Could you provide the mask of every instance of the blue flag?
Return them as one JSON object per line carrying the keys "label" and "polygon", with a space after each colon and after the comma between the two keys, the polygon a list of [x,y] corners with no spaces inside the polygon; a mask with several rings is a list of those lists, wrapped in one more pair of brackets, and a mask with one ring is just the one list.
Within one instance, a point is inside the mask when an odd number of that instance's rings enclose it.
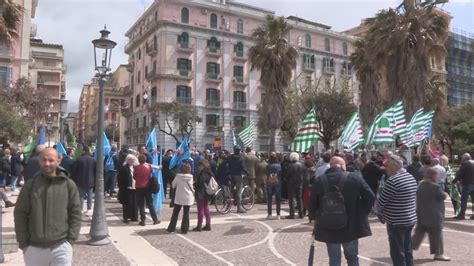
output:
{"label": "blue flag", "polygon": [[182,161],[187,160],[191,157],[190,154],[188,144],[189,146],[189,136],[187,136],[183,138],[183,139],[177,150],[175,152],[170,162],[169,169],[173,169],[175,167],[180,165]]}
{"label": "blue flag", "polygon": [[68,155],[67,154],[67,153],[64,147],[61,142],[57,142],[56,145],[56,149],[58,153],[64,156]]}
{"label": "blue flag", "polygon": [[40,127],[39,140],[39,144],[40,144],[44,145],[45,143],[45,136],[44,127],[42,126]]}
{"label": "blue flag", "polygon": [[[104,154],[104,159],[107,154],[108,156],[111,150],[111,147],[109,141],[105,132],[103,132],[103,136]],[[94,154],[94,159],[98,160],[97,159],[97,155],[98,139],[96,141],[96,148]]]}
{"label": "blue flag", "polygon": [[[152,178],[157,179],[160,189],[158,193],[153,193],[153,202],[156,213],[160,214],[162,210],[162,204],[165,197],[164,192],[165,188],[163,185],[163,180],[162,173],[161,169],[153,169]],[[158,144],[156,132],[156,128],[153,128],[148,137],[146,143],[146,147],[149,154],[152,155],[152,165],[161,165],[158,154],[158,150],[157,148]],[[160,158],[161,160],[161,155]]]}

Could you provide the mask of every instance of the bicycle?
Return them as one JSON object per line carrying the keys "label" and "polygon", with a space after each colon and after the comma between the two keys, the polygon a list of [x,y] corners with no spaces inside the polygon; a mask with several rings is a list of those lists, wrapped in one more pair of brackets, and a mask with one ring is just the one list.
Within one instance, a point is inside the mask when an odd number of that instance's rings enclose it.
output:
{"label": "bicycle", "polygon": [[[230,212],[233,207],[237,204],[232,192],[228,185],[222,185],[219,189],[214,196],[214,204],[217,212],[221,214],[226,214]],[[249,186],[246,178],[244,178],[244,185],[241,191],[241,204],[242,208],[248,211],[252,209],[254,204],[255,198],[254,192],[253,192],[251,187]]]}

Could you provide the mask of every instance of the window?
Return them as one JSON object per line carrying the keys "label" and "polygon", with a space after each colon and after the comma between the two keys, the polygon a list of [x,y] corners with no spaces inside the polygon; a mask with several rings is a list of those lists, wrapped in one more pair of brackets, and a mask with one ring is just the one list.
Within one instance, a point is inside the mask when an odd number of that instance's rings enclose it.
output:
{"label": "window", "polygon": [[176,93],[177,100],[178,102],[190,104],[191,102],[191,89],[189,86],[179,85],[178,84]]}
{"label": "window", "polygon": [[208,88],[206,91],[206,100],[219,101],[220,99],[220,91],[214,88]]}
{"label": "window", "polygon": [[348,47],[346,42],[344,42],[343,45],[343,55],[348,55]]}
{"label": "window", "polygon": [[234,66],[234,70],[233,68],[234,74],[234,78],[235,78],[237,82],[243,82],[244,77],[243,79],[244,73],[243,74],[244,69],[243,66]]}
{"label": "window", "polygon": [[[145,97],[142,96],[143,103],[143,107],[145,107],[147,103],[148,97],[146,100]],[[146,91],[145,93],[142,95],[145,95]]]}
{"label": "window", "polygon": [[208,62],[207,65],[207,77],[210,79],[218,79],[220,72],[220,65],[216,63],[210,62]]}
{"label": "window", "polygon": [[117,114],[116,113],[112,113],[111,116],[111,120],[115,122],[117,119]]}
{"label": "window", "polygon": [[108,112],[104,114],[104,119],[107,120],[109,119],[109,115]]}
{"label": "window", "polygon": [[219,125],[219,121],[220,119],[219,115],[212,114],[208,114],[207,116],[206,114],[206,126],[208,129],[209,130],[216,130]]}
{"label": "window", "polygon": [[148,73],[148,66],[145,66],[145,77]]}
{"label": "window", "polygon": [[214,29],[217,29],[217,23],[218,25],[217,19],[217,15],[213,13],[210,16],[210,27]]}
{"label": "window", "polygon": [[305,39],[305,45],[306,47],[311,48],[311,38],[310,34],[306,34]]}
{"label": "window", "polygon": [[189,37],[188,33],[184,32],[180,35],[178,35],[178,43],[180,43],[180,47],[183,48],[189,48]]}
{"label": "window", "polygon": [[245,126],[246,122],[246,118],[242,116],[235,116],[233,120],[233,123],[234,127],[239,128],[241,128]]}
{"label": "window", "polygon": [[181,23],[189,24],[187,23],[189,23],[189,10],[186,8],[182,8],[181,13]]}
{"label": "window", "polygon": [[215,37],[213,37],[209,40],[208,41],[208,47],[209,51],[213,52],[217,52],[218,49],[220,49],[220,41],[219,43]]}
{"label": "window", "polygon": [[151,103],[155,103],[157,98],[157,87],[153,87],[151,90]]}
{"label": "window", "polygon": [[139,61],[141,58],[141,50],[139,47],[138,51],[138,55],[137,56]]}
{"label": "window", "polygon": [[157,38],[155,35],[153,38],[153,50],[157,50]]}
{"label": "window", "polygon": [[177,61],[177,69],[179,70],[179,74],[182,76],[188,76],[190,71],[192,70],[192,60],[187,59],[183,58],[178,58]]}
{"label": "window", "polygon": [[327,72],[334,72],[334,59],[330,58],[323,58],[323,70]]}
{"label": "window", "polygon": [[310,54],[303,54],[303,57],[304,67],[308,69],[315,69],[315,56]]}
{"label": "window", "polygon": [[344,60],[342,67],[341,73],[344,75],[351,75],[351,64],[345,61]]}
{"label": "window", "polygon": [[136,128],[139,128],[139,118],[136,118]]}
{"label": "window", "polygon": [[0,86],[8,86],[10,85],[11,77],[11,68],[9,67],[4,66],[0,66]]}
{"label": "window", "polygon": [[245,92],[239,91],[235,91],[233,97],[234,95],[234,108],[237,109],[245,109],[246,107],[246,97]]}
{"label": "window", "polygon": [[141,99],[140,95],[136,95],[135,102],[135,107],[139,107],[140,106],[140,102],[141,101],[140,97]]}
{"label": "window", "polygon": [[147,125],[147,116],[144,116],[143,119],[143,127],[146,127]]}
{"label": "window", "polygon": [[133,112],[133,98],[134,97],[130,98],[130,111]]}
{"label": "window", "polygon": [[327,38],[325,38],[325,51],[329,51],[328,52],[330,51],[330,40]]}
{"label": "window", "polygon": [[312,80],[311,76],[306,76],[305,79],[305,86],[310,87],[312,84]]}
{"label": "window", "polygon": [[236,56],[239,57],[243,57],[244,55],[244,47],[242,42],[238,42],[235,46],[234,44],[234,51]]}
{"label": "window", "polygon": [[237,22],[237,33],[243,34],[243,28],[244,24],[243,26],[243,21],[242,19],[238,19]]}
{"label": "window", "polygon": [[156,73],[157,67],[156,68],[157,64],[156,60],[154,61],[153,62],[153,73]]}
{"label": "window", "polygon": [[302,45],[302,38],[303,37],[299,36],[297,38],[297,45],[300,46]]}
{"label": "window", "polygon": [[140,84],[141,80],[141,73],[142,72],[138,71],[137,76],[137,83]]}

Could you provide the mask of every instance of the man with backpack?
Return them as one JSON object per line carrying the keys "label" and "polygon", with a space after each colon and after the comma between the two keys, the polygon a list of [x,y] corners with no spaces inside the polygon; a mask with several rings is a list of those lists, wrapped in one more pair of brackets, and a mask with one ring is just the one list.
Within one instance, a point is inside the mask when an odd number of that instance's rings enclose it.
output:
{"label": "man with backpack", "polygon": [[104,167],[105,171],[105,188],[104,193],[108,193],[111,198],[115,192],[115,186],[117,178],[117,170],[121,167],[118,163],[118,159],[117,148],[114,146],[111,147],[111,151],[105,158],[105,163]]}
{"label": "man with backpack", "polygon": [[368,220],[368,215],[375,200],[374,194],[366,182],[357,174],[345,172],[345,162],[341,157],[335,156],[330,159],[330,167],[325,174],[316,178],[313,187],[311,199],[308,209],[311,215],[316,218],[315,226],[313,232],[315,240],[326,243],[328,252],[330,265],[341,265],[341,245],[342,245],[348,265],[358,265],[358,239],[363,237],[370,236],[371,232]]}

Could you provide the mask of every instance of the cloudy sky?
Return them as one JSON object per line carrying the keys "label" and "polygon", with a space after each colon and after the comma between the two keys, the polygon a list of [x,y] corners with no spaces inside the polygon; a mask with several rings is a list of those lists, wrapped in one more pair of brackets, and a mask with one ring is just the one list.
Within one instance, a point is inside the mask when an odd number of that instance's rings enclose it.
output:
{"label": "cloudy sky", "polygon": [[[120,64],[129,62],[123,48],[128,41],[124,34],[153,0],[39,0],[36,16],[33,22],[38,25],[38,34],[45,42],[63,44],[65,51],[65,62],[68,66],[68,71],[66,75],[67,97],[69,101],[68,111],[72,112],[77,110],[80,93],[83,84],[88,83],[93,75],[93,49],[91,41],[99,36],[98,31],[106,24],[111,33],[110,37],[118,43],[112,57],[113,69]],[[402,0],[239,0],[237,1],[275,11],[277,15],[289,16],[293,15],[332,26],[334,30],[342,31],[358,25],[363,18],[373,16],[378,10],[398,5]],[[450,0],[450,3],[444,5],[444,9],[450,12],[453,16],[452,27],[467,31],[474,31],[474,0]]]}

